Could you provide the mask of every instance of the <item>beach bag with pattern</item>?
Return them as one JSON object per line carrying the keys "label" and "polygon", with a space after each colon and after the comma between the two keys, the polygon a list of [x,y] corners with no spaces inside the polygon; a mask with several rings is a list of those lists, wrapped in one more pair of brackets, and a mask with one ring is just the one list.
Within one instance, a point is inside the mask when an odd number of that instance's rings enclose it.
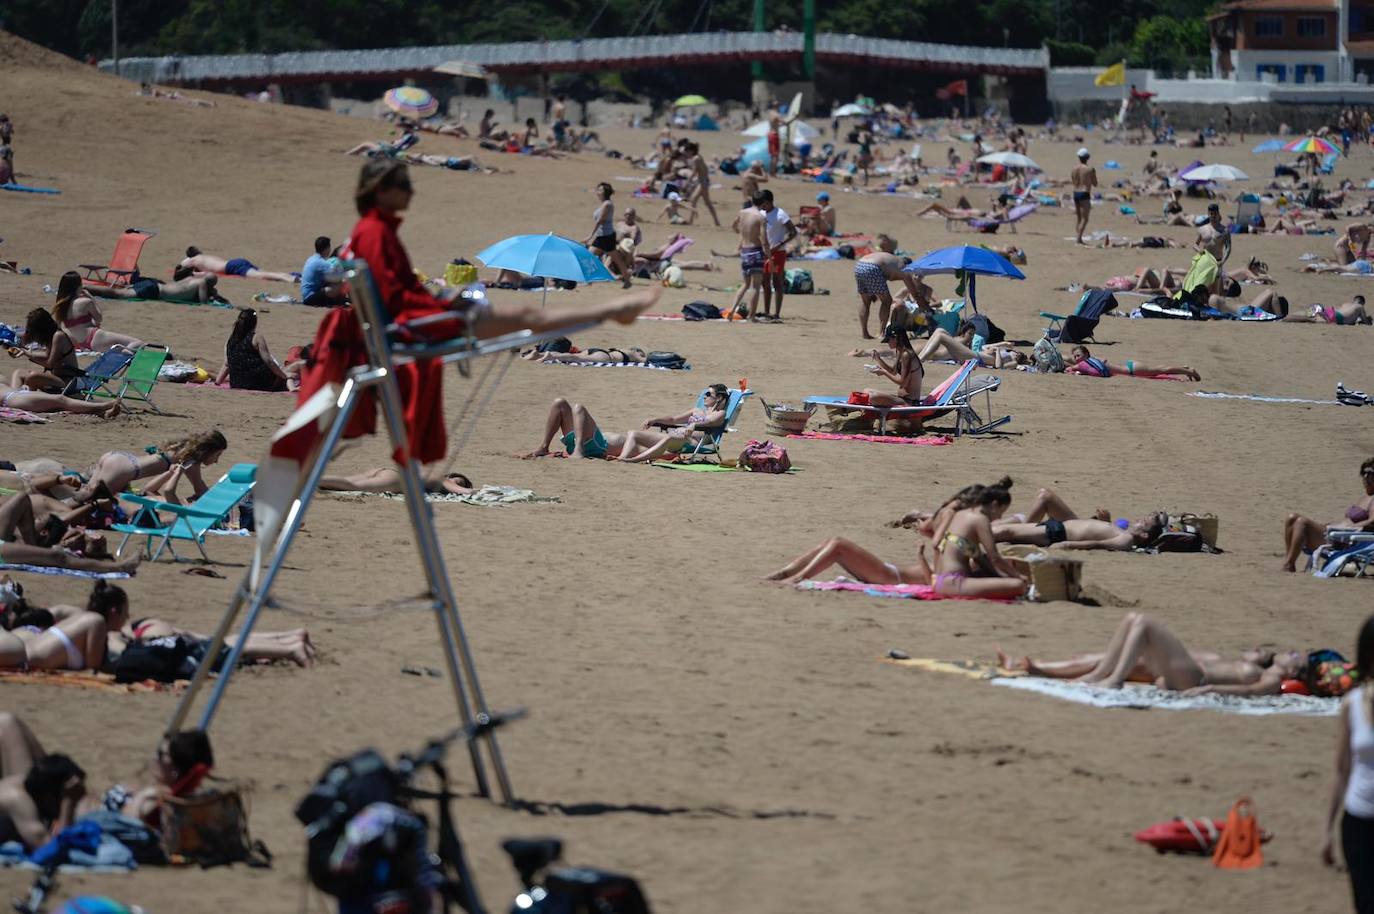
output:
{"label": "beach bag with pattern", "polygon": [[1050,339],[1042,337],[1033,347],[1032,356],[1036,366],[1041,372],[1054,373],[1062,373],[1066,366],[1062,354],[1055,343]]}
{"label": "beach bag with pattern", "polygon": [[761,442],[751,439],[739,455],[738,466],[752,472],[779,474],[785,473],[792,467],[786,449],[767,440]]}

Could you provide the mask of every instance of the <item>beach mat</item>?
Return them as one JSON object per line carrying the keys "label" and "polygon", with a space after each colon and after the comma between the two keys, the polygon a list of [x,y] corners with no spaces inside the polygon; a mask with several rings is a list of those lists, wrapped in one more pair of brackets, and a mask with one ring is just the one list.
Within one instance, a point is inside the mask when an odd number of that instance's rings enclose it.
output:
{"label": "beach mat", "polygon": [[917,437],[907,437],[887,435],[883,436],[867,434],[846,434],[808,431],[798,434],[788,434],[787,438],[798,439],[844,441],[865,441],[875,443],[898,444],[914,446],[940,446],[952,444],[954,440],[950,435],[932,435]]}
{"label": "beach mat", "polygon": [[1266,396],[1259,395],[1206,391],[1192,391],[1187,394],[1193,397],[1216,400],[1245,400],[1258,402],[1315,405],[1341,405],[1339,400],[1320,400]]}
{"label": "beach mat", "polygon": [[64,576],[91,579],[112,580],[129,578],[133,575],[126,572],[96,572],[72,569],[0,562],[0,571],[9,572],[24,572],[52,576]]}
{"label": "beach mat", "polygon": [[4,421],[22,424],[39,424],[46,423],[50,421],[44,417],[34,413],[20,409],[9,407],[0,407],[0,421]]}
{"label": "beach mat", "polygon": [[[656,467],[683,470],[700,473],[734,473],[749,472],[738,467],[707,463],[683,463],[668,461],[652,461],[651,465]],[[796,466],[790,468],[783,474],[757,474],[760,475],[780,475],[795,474],[801,470]]]}
{"label": "beach mat", "polygon": [[796,585],[796,589],[810,591],[835,591],[860,592],[869,596],[914,599],[926,601],[953,600],[985,600],[1004,603],[1014,602],[1013,598],[971,597],[939,594],[932,586],[904,584],[891,585],[871,584],[854,581],[842,577],[831,581],[803,581]]}
{"label": "beach mat", "polygon": [[542,361],[534,364],[568,367],[595,368],[633,368],[668,371],[691,370],[691,364],[685,364],[679,368],[672,368],[644,363],[600,363],[592,362],[588,363],[549,361]]}
{"label": "beach mat", "polygon": [[989,680],[1008,677],[1024,677],[1025,672],[1003,670],[992,664],[987,664],[969,660],[944,660],[933,658],[894,658],[889,656],[881,658],[883,662],[925,671],[956,675],[977,680]]}
{"label": "beach mat", "polygon": [[[497,507],[520,503],[561,503],[561,497],[540,495],[530,490],[507,486],[485,485],[475,492],[465,495],[459,495],[452,493],[427,493],[426,502],[457,503],[488,507]],[[373,497],[404,501],[405,496],[400,493],[372,493],[356,492],[328,492],[324,494],[341,497],[347,500],[356,500]]]}
{"label": "beach mat", "polygon": [[52,195],[58,195],[62,193],[59,189],[30,186],[13,183],[0,184],[0,190],[35,194]]}
{"label": "beach mat", "polygon": [[173,691],[175,686],[155,682],[150,680],[132,683],[118,683],[112,674],[91,671],[53,670],[27,671],[4,670],[0,672],[0,683],[9,684],[48,685],[70,688],[110,691],[124,693]]}
{"label": "beach mat", "polygon": [[993,684],[1037,693],[1065,701],[1102,708],[1181,710],[1206,710],[1251,716],[1281,714],[1307,716],[1334,716],[1339,713],[1340,699],[1288,694],[1261,696],[1245,696],[1210,694],[1189,696],[1143,684],[1128,684],[1120,690],[1108,689],[1075,682],[1031,677],[1014,678],[1000,677],[993,680]]}

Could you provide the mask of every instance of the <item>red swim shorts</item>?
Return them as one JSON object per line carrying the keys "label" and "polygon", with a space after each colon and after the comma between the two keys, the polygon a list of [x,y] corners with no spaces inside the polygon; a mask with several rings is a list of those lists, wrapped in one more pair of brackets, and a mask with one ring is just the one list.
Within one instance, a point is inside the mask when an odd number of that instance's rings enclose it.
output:
{"label": "red swim shorts", "polygon": [[775,248],[771,250],[769,258],[765,262],[763,271],[764,275],[784,274],[786,269],[787,253],[784,249]]}
{"label": "red swim shorts", "polygon": [[780,137],[778,133],[769,132],[767,139],[767,146],[769,155],[775,162],[780,152]]}

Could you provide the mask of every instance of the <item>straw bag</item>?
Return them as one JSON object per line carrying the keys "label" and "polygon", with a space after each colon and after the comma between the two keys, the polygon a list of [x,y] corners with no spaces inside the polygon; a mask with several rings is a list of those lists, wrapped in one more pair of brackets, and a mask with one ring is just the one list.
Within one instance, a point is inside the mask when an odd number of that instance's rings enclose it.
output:
{"label": "straw bag", "polygon": [[768,432],[773,435],[783,436],[800,434],[805,431],[808,422],[816,408],[814,403],[799,407],[788,404],[770,403],[760,400],[766,415],[766,427]]}
{"label": "straw bag", "polygon": [[271,858],[262,842],[251,841],[247,819],[247,786],[236,781],[206,778],[208,786],[187,797],[168,796],[162,799],[160,806],[162,848],[171,864],[196,864],[204,867],[243,861],[253,865],[267,865]]}
{"label": "straw bag", "polygon": [[478,275],[476,266],[469,264],[449,263],[445,269],[444,279],[447,286],[461,288],[476,283]]}
{"label": "straw bag", "polygon": [[1263,856],[1261,847],[1262,837],[1254,811],[1253,803],[1249,797],[1240,797],[1233,806],[1227,818],[1226,824],[1216,845],[1212,858],[1213,865],[1218,868],[1251,869],[1263,866]]}

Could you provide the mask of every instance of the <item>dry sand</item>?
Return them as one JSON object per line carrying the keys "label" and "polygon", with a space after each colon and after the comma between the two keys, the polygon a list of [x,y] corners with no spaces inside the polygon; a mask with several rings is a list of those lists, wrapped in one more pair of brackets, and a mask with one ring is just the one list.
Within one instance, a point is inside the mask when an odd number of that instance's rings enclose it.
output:
{"label": "dry sand", "polygon": [[[541,817],[473,798],[459,802],[461,824],[485,900],[497,910],[517,887],[497,845],[505,835],[554,833],[566,839],[569,859],[637,874],[660,911],[1331,910],[1345,904],[1346,881],[1317,861],[1336,729],[1334,720],[1098,710],[878,663],[883,652],[991,660],[994,646],[1052,656],[1100,647],[1128,606],[1158,614],[1192,646],[1236,651],[1258,643],[1347,650],[1371,603],[1368,583],[1279,574],[1280,526],[1288,510],[1334,519],[1359,491],[1355,467],[1374,450],[1365,414],[1346,407],[1202,401],[1185,395],[1196,388],[1327,399],[1338,379],[1366,388],[1370,329],[1103,320],[1104,356],[1195,365],[1204,384],[1005,374],[996,403],[1015,417],[1006,434],[932,449],[789,440],[799,474],[782,477],[701,475],[595,462],[520,462],[509,455],[534,445],[550,399],[582,401],[612,431],[687,405],[705,383],[743,378],[769,401],[848,391],[871,383],[847,350],[858,343],[850,264],[810,265],[828,296],[788,297],[781,327],[648,323],[590,331],[579,343],[679,350],[695,365],[692,373],[581,370],[516,363],[457,466],[475,478],[562,496],[562,503],[488,510],[441,504],[435,512],[490,702],[533,709],[502,741],[518,796],[571,810]],[[383,131],[367,121],[217,97],[213,110],[135,97],[134,86],[0,37],[0,100],[16,124],[17,169],[30,183],[60,186],[61,197],[0,194],[3,254],[33,267],[33,276],[0,276],[0,320],[18,322],[65,269],[106,256],[124,226],[156,228],[142,266],[162,276],[189,243],[277,270],[298,269],[317,233],[343,239],[354,220],[350,194],[359,163],[339,151]],[[277,856],[272,870],[144,870],[128,877],[62,878],[62,893],[103,892],[158,912],[201,910],[296,912],[301,904],[303,839],[291,811],[328,759],[369,744],[395,753],[455,724],[448,683],[401,674],[404,665],[443,666],[426,610],[377,606],[417,591],[418,569],[402,503],[320,498],[298,542],[263,630],[308,626],[323,656],[315,670],[255,669],[238,676],[213,730],[219,772],[257,782],[251,826]],[[905,511],[1009,472],[1022,510],[1038,486],[1056,486],[1072,504],[1133,514],[1166,506],[1220,514],[1225,556],[1088,555],[1085,576],[1105,605],[910,602],[776,590],[757,579],[824,536],[842,534],[899,561],[913,552],[912,534],[884,526]],[[422,271],[517,231],[587,232],[596,181],[635,172],[597,154],[558,161],[480,154],[513,173],[493,177],[414,168],[418,193],[402,234]],[[162,417],[144,412],[108,423],[64,415],[41,427],[0,426],[0,457],[51,455],[82,467],[106,449],[135,448],[213,425],[229,435],[228,462],[257,460],[292,398],[161,386]],[[2,704],[85,765],[94,788],[139,777],[174,699],[5,685]],[[1188,259],[1185,252],[1084,250],[1069,243],[1070,214],[1049,208],[1006,237],[1028,250],[1027,282],[984,282],[980,302],[1014,338],[1038,337],[1040,308],[1069,309],[1076,297],[1053,287]],[[1262,872],[1221,874],[1200,860],[1158,856],[1130,840],[1133,830],[1180,813],[1221,816],[1239,794],[1254,796],[1263,826],[1275,832]],[[221,613],[252,543],[223,538],[209,544],[228,580],[187,577],[170,564],[146,565],[129,585],[135,616],[156,615],[208,632]],[[106,323],[216,367],[234,311],[159,303],[105,303]],[[1239,237],[1236,256],[1265,258],[1294,304],[1345,301],[1368,282],[1297,273],[1301,253],[1330,250],[1331,238]],[[844,228],[891,232],[911,252],[974,239],[914,217],[911,199],[836,193]],[[269,305],[261,324],[277,352],[311,337],[319,312]],[[81,600],[82,581],[25,577],[38,601]],[[1035,143],[1030,154],[1054,172],[1067,173],[1076,143]],[[343,470],[382,464],[386,447],[373,438],[338,459]],[[696,226],[691,256],[734,245],[727,230]],[[815,186],[786,180],[771,185],[786,210],[811,201]],[[228,278],[222,286],[235,305],[282,286]],[[1113,157],[1138,170],[1146,150],[1090,143],[1098,163]],[[744,408],[732,447],[765,431],[758,404]],[[1140,235],[1111,205],[1094,209],[1093,227]],[[1246,144],[1206,156],[1268,173]],[[605,130],[611,145],[642,153],[653,133]],[[423,151],[472,153],[476,144],[426,135]],[[726,294],[668,290],[663,311],[700,297],[724,304]],[[613,294],[605,286],[549,296],[562,306]],[[444,392],[453,416],[470,386],[450,376]],[[1372,158],[1362,150],[1341,172],[1367,179]],[[733,136],[702,134],[708,154],[727,152]],[[28,875],[1,873],[0,895],[18,890]],[[1144,230],[1189,242],[1188,228]],[[716,191],[726,223],[735,193]],[[943,161],[944,146],[926,143],[927,161]],[[615,181],[621,206],[633,185]]]}

